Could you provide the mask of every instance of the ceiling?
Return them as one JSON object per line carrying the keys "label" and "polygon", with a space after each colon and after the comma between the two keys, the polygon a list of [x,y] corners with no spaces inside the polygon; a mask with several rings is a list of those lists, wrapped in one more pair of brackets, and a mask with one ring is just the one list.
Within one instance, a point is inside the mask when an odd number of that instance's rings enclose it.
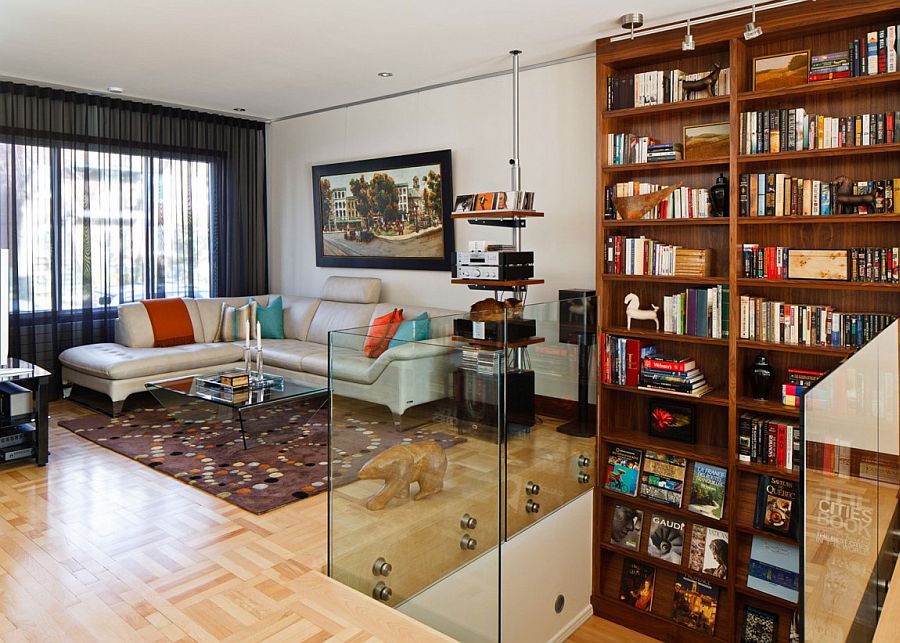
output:
{"label": "ceiling", "polygon": [[[0,76],[101,92],[109,86],[124,87],[124,96],[231,113],[236,106],[246,110],[243,115],[271,119],[507,69],[509,49],[523,49],[522,66],[589,52],[595,38],[621,32],[617,18],[626,11],[643,11],[647,26],[748,2],[709,2],[702,0],[641,0],[625,5],[605,0],[78,0],[0,0]],[[395,75],[386,79],[376,76],[383,70]]]}

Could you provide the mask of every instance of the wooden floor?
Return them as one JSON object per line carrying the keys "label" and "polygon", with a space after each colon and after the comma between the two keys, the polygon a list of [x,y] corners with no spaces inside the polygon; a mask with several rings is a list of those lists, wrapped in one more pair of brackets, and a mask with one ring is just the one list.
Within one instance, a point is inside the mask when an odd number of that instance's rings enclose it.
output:
{"label": "wooden floor", "polygon": [[[0,640],[7,641],[367,641],[446,641],[445,637],[427,631],[412,620],[338,584],[319,573],[325,563],[326,505],[323,494],[258,517],[56,427],[58,419],[91,413],[69,401],[51,405],[51,464],[46,468],[17,464],[0,468]],[[649,640],[595,617],[570,639],[575,643]]]}

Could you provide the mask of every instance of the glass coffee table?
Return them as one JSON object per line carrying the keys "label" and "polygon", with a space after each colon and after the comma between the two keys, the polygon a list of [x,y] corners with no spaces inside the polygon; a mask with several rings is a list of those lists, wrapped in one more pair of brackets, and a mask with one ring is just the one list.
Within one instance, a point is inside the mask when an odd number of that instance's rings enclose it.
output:
{"label": "glass coffee table", "polygon": [[218,379],[221,373],[205,373],[145,383],[145,387],[164,408],[174,413],[178,419],[196,423],[216,418],[237,420],[244,448],[247,449],[247,437],[254,427],[263,427],[265,432],[273,432],[272,427],[266,425],[266,410],[274,406],[307,405],[312,416],[321,410],[327,402],[328,385],[319,385],[273,374],[264,374],[265,382],[253,382],[250,386],[234,390],[233,394],[227,389],[210,386],[210,381]]}

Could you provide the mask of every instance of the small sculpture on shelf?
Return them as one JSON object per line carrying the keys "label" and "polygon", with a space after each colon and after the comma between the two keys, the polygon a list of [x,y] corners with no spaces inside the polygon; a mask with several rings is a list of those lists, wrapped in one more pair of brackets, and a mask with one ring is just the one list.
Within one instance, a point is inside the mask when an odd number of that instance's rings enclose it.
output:
{"label": "small sculpture on shelf", "polygon": [[728,178],[721,172],[714,185],[709,190],[710,201],[712,205],[711,217],[723,217],[728,216],[729,190],[729,185]]}
{"label": "small sculpture on shelf", "polygon": [[629,293],[625,298],[624,302],[626,306],[627,328],[631,330],[631,323],[632,319],[641,320],[654,320],[657,332],[659,329],[658,306],[651,304],[651,310],[641,310],[639,297],[634,293]]}
{"label": "small sculpture on shelf", "polygon": [[418,482],[419,490],[413,500],[420,500],[441,491],[447,466],[447,458],[443,448],[434,440],[396,445],[378,454],[361,467],[358,475],[361,480],[384,480],[383,488],[368,499],[366,506],[369,510],[376,511],[383,509],[394,497],[409,498],[410,486],[413,482]]}
{"label": "small sculpture on shelf", "polygon": [[698,80],[686,81],[682,81],[682,100],[688,100],[689,92],[707,89],[711,97],[716,96],[716,88],[722,67],[719,63],[715,63],[711,72],[706,76]]}
{"label": "small sculpture on shelf", "polygon": [[492,321],[501,322],[506,318],[517,318],[521,317],[523,310],[523,302],[515,298],[508,298],[503,301],[499,301],[493,298],[487,298],[474,303],[470,307],[470,316],[473,321]]}
{"label": "small sculpture on shelf", "polygon": [[751,392],[754,399],[763,401],[768,400],[774,377],[774,371],[769,363],[765,354],[760,351],[751,365],[749,369],[749,379],[751,387]]}
{"label": "small sculpture on shelf", "polygon": [[838,214],[851,214],[856,212],[857,206],[867,206],[871,211],[875,202],[875,195],[871,193],[867,194],[853,195],[852,190],[853,183],[849,177],[845,176],[839,176],[832,181],[837,186],[834,200]]}
{"label": "small sculpture on shelf", "polygon": [[683,180],[671,186],[646,194],[624,197],[613,196],[613,203],[616,211],[622,218],[627,220],[640,219],[647,213],[657,206],[683,185]]}

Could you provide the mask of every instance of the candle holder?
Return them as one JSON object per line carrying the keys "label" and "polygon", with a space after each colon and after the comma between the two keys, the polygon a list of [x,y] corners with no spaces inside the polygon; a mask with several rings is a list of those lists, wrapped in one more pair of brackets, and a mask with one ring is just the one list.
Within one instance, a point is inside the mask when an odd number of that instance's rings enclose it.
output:
{"label": "candle holder", "polygon": [[258,379],[263,380],[263,349],[258,347],[256,355],[256,374]]}
{"label": "candle holder", "polygon": [[252,374],[251,369],[251,351],[249,347],[245,346],[244,349],[244,369],[248,376]]}

